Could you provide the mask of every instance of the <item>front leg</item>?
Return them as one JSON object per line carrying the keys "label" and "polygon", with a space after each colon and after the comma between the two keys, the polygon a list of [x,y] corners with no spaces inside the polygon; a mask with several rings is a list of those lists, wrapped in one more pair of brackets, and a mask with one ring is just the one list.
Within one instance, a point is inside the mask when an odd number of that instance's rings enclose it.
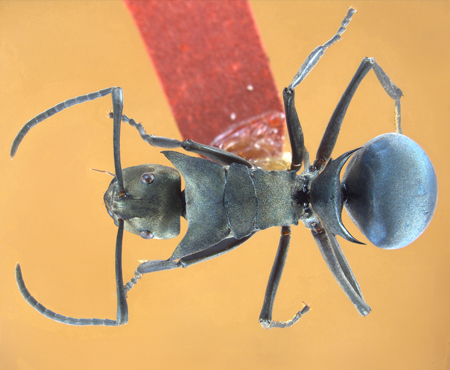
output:
{"label": "front leg", "polygon": [[207,249],[201,251],[181,258],[177,261],[171,260],[155,260],[142,262],[137,268],[132,279],[125,285],[125,290],[126,292],[130,291],[133,286],[137,284],[138,280],[141,279],[144,274],[160,271],[169,270],[182,267],[185,268],[217,257],[233,250],[251,238],[255,234],[251,234],[241,239],[229,238],[223,240],[217,244],[212,246]]}
{"label": "front leg", "polygon": [[168,149],[174,149],[181,148],[189,152],[194,152],[223,165],[230,165],[233,163],[241,164],[249,168],[255,167],[251,163],[233,153],[228,152],[218,148],[196,142],[189,139],[182,141],[174,139],[152,135],[148,135],[141,123],[138,123],[133,119],[123,115],[122,117],[122,121],[128,123],[137,129],[142,139],[152,146]]}

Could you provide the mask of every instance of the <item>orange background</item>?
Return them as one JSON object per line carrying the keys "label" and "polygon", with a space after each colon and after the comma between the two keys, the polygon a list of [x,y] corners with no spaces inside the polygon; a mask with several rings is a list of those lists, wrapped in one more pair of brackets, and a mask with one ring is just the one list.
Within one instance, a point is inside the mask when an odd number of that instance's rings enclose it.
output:
{"label": "orange background", "polygon": [[[0,172],[2,226],[0,230],[0,369],[179,369],[448,369],[450,348],[449,313],[449,181],[448,158],[450,154],[448,133],[450,74],[450,2],[359,2],[251,2],[280,92],[288,84],[310,50],[332,37],[350,4],[358,10],[342,40],[331,49],[297,90],[297,105],[309,150],[314,154],[331,113],[364,55],[374,57],[403,92],[403,132],[422,145],[434,164],[439,182],[439,204],[431,225],[417,241],[405,249],[390,251],[342,242],[342,246],[373,312],[362,319],[333,279],[308,231],[301,226],[294,228],[291,249],[276,302],[274,319],[289,319],[305,300],[313,308],[293,329],[264,331],[257,322],[279,235],[278,229],[261,232],[239,249],[220,258],[190,268],[145,276],[129,294],[130,324],[119,328],[65,326],[41,316],[22,299],[14,280],[14,265],[20,260],[28,288],[43,304],[62,314],[78,317],[115,317],[114,248],[116,229],[101,200],[111,178],[88,170],[92,168],[113,170],[111,121],[106,117],[112,103],[106,98],[67,110],[29,132],[13,162],[9,158],[10,145],[21,126],[36,114],[68,98],[116,85],[125,89],[125,113],[144,123],[148,132],[163,136],[180,138],[156,76],[137,31],[124,5],[118,1],[63,2],[1,1],[0,5],[1,77],[0,104],[1,119]],[[392,131],[393,105],[371,72],[363,82],[350,107],[335,150],[335,156],[363,144],[380,133]],[[139,260],[168,258],[179,240],[149,241],[127,234],[124,240],[124,279],[130,279]],[[149,162],[168,163],[163,156],[140,140],[134,130],[123,127],[122,158],[123,167]],[[349,227],[356,238],[364,238],[353,228]]]}

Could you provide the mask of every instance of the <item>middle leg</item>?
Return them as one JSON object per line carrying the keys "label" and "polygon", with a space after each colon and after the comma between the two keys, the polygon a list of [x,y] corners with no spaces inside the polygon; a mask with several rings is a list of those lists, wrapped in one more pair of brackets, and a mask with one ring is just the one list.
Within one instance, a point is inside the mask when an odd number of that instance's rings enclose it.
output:
{"label": "middle leg", "polygon": [[298,311],[291,320],[283,321],[276,321],[272,320],[273,305],[280,280],[282,275],[288,252],[290,241],[291,230],[290,226],[283,226],[282,229],[278,250],[271,272],[265,294],[264,301],[259,320],[262,327],[266,329],[275,328],[284,328],[289,327],[296,323],[302,316],[309,311],[309,306],[305,304],[302,310]]}
{"label": "middle leg", "polygon": [[312,70],[324,54],[327,49],[341,39],[341,35],[345,30],[356,10],[351,7],[348,12],[335,35],[328,41],[322,45],[315,48],[309,55],[303,63],[290,84],[283,92],[283,97],[286,116],[286,120],[292,153],[292,157],[291,170],[299,171],[303,163],[305,167],[309,166],[309,155],[304,145],[304,140],[303,133],[294,104],[294,90]]}

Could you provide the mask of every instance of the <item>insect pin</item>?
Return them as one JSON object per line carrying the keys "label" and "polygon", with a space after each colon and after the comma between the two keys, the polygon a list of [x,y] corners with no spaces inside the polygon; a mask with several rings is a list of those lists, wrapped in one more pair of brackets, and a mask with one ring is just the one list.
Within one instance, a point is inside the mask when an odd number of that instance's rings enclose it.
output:
{"label": "insect pin", "polygon": [[[267,171],[232,153],[190,140],[181,141],[147,134],[141,124],[123,114],[123,93],[121,88],[113,87],[65,101],[51,108],[32,119],[20,130],[11,148],[11,158],[15,155],[21,141],[32,127],[64,109],[111,94],[113,106],[115,176],[104,196],[106,208],[118,227],[115,264],[118,305],[116,320],[91,318],[74,318],[57,314],[40,304],[26,289],[20,266],[16,265],[16,278],[20,291],[27,302],[43,315],[53,320],[71,325],[97,325],[116,326],[128,323],[127,293],[143,275],[158,271],[187,267],[221,255],[232,250],[250,239],[256,232],[272,227],[281,227],[281,235],[278,250],[269,279],[259,320],[263,328],[290,327],[310,309],[307,304],[288,321],[272,321],[272,309],[286,259],[291,237],[291,226],[302,222],[311,232],[327,265],[341,287],[361,315],[366,316],[371,310],[363,298],[360,288],[336,238],[337,234],[350,242],[362,244],[349,233],[343,224],[341,215],[344,205],[351,218],[372,244],[383,249],[401,248],[413,242],[426,228],[431,220],[437,201],[437,179],[431,162],[419,145],[401,133],[400,100],[402,93],[373,58],[364,58],[338,104],[327,126],[313,163],[310,163],[294,101],[295,89],[314,67],[327,49],[339,40],[356,10],[350,8],[336,34],[328,41],[311,52],[283,94],[286,119],[292,153],[292,162],[289,169],[282,171]],[[374,71],[386,93],[394,100],[396,132],[381,135],[371,140],[360,148],[349,151],[332,161],[331,156],[348,106],[361,81],[370,70]],[[186,218],[188,225],[187,231],[169,259],[143,262],[138,266],[132,279],[124,285],[122,273],[122,242],[124,229],[147,239],[168,239],[180,234],[180,218]],[[141,138],[152,146],[167,149],[178,149],[199,154],[208,159],[194,157],[171,150],[162,151],[176,169],[152,163],[122,169],[120,161],[120,130],[122,122],[128,123],[139,131]],[[344,165],[351,156],[341,182],[340,174]],[[181,175],[185,182],[185,189],[181,190]]]}

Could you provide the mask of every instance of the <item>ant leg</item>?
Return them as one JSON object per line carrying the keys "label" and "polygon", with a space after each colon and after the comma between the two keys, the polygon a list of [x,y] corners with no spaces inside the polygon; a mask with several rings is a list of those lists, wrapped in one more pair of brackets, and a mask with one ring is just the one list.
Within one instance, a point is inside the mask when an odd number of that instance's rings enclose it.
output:
{"label": "ant leg", "polygon": [[293,90],[296,88],[311,71],[315,66],[328,48],[337,42],[341,39],[341,35],[345,32],[347,26],[350,22],[352,17],[356,12],[355,8],[350,7],[339,28],[335,35],[328,41],[322,45],[315,48],[310,54],[304,62],[294,77],[288,89]]}
{"label": "ant leg", "polygon": [[396,86],[384,71],[377,63],[374,58],[371,58],[373,62],[373,69],[379,81],[386,92],[395,102],[394,113],[394,120],[397,133],[402,134],[401,123],[401,114],[400,99],[403,95],[401,90]]}
{"label": "ant leg", "polygon": [[305,167],[309,166],[309,155],[304,143],[304,137],[302,129],[295,106],[295,93],[293,89],[285,88],[283,91],[283,96],[286,119],[292,154],[291,166],[291,170],[299,171],[303,163]]}
{"label": "ant leg", "polygon": [[395,115],[396,131],[401,134],[400,113],[400,99],[402,95],[401,91],[386,74],[376,62],[374,58],[369,58],[365,57],[362,61],[351,81],[340,100],[328,124],[318,149],[314,166],[320,170],[326,165],[333,151],[345,114],[353,96],[360,83],[370,70],[373,68],[376,75],[386,93],[395,101]]}
{"label": "ant leg", "polygon": [[122,117],[122,121],[128,123],[139,131],[141,138],[146,142],[152,146],[169,149],[183,148],[184,150],[202,155],[218,163],[225,165],[230,165],[233,163],[241,164],[249,168],[254,167],[251,163],[240,157],[234,154],[215,147],[198,143],[192,140],[187,140],[181,141],[169,138],[156,136],[147,134],[142,124],[138,123],[133,119],[123,115]]}
{"label": "ant leg", "polygon": [[143,275],[148,273],[160,271],[169,270],[177,268],[182,267],[180,263],[181,262],[177,262],[168,260],[154,260],[150,261],[145,261],[140,264],[135,271],[134,276],[130,281],[125,284],[124,289],[125,295],[131,290],[133,286],[137,284],[139,279],[141,279]]}
{"label": "ant leg", "polygon": [[303,315],[309,311],[309,306],[305,304],[302,310],[297,312],[293,318],[293,319],[286,321],[273,321],[272,318],[273,305],[286,260],[290,242],[291,229],[290,226],[283,226],[282,229],[278,250],[270,275],[265,294],[264,301],[259,320],[262,327],[266,329],[275,328],[284,328],[289,327],[296,323],[301,317]]}
{"label": "ant leg", "polygon": [[128,292],[136,284],[143,274],[160,271],[169,270],[181,267],[186,268],[195,264],[217,257],[234,249],[247,241],[254,234],[252,234],[240,239],[228,238],[209,248],[185,257],[180,258],[178,262],[171,260],[158,260],[142,262],[137,268],[134,275],[135,275],[125,286],[125,291]]}
{"label": "ant leg", "polygon": [[305,167],[309,166],[309,155],[304,145],[304,138],[303,133],[294,103],[294,90],[313,69],[328,48],[341,39],[342,32],[345,32],[347,26],[356,10],[351,7],[341,24],[341,26],[337,32],[330,40],[314,49],[305,60],[293,79],[289,87],[285,88],[283,92],[283,97],[286,116],[286,121],[291,147],[292,155],[291,170],[299,171],[303,163]]}
{"label": "ant leg", "polygon": [[364,300],[360,288],[340,247],[335,236],[318,221],[312,230],[312,234],[328,267],[339,284],[361,315],[364,316],[368,315],[371,309]]}

